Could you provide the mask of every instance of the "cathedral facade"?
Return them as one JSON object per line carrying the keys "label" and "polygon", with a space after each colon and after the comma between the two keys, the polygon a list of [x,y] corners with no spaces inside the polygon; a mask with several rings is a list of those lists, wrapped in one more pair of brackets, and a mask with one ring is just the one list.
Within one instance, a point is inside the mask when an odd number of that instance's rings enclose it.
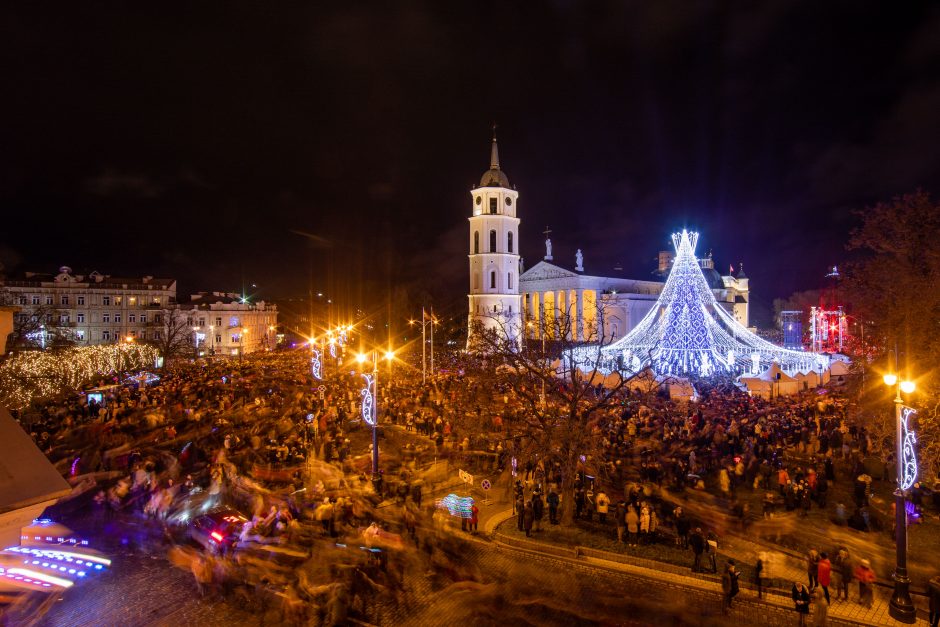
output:
{"label": "cathedral facade", "polygon": [[[654,307],[665,284],[673,259],[672,252],[659,253],[659,266],[649,281],[587,274],[584,270],[581,251],[575,256],[575,269],[567,269],[553,263],[550,240],[546,240],[546,257],[522,274],[519,282],[527,338],[540,339],[544,333],[547,337],[583,342],[610,343],[629,333]],[[698,261],[718,303],[745,327],[749,327],[749,280],[742,269],[723,277],[715,269],[710,255]]]}
{"label": "cathedral facade", "polygon": [[[493,330],[517,346],[525,339],[562,338],[577,342],[608,343],[628,334],[655,306],[671,267],[673,256],[672,252],[660,252],[658,268],[648,281],[588,274],[584,272],[582,252],[578,249],[573,270],[554,263],[551,240],[546,240],[545,258],[522,273],[519,237],[518,194],[501,168],[495,132],[491,144],[490,168],[482,175],[479,185],[471,190],[471,215],[469,219],[469,243],[468,346],[472,345],[474,333],[486,329]],[[724,276],[717,273],[710,255],[698,261],[717,301],[743,326],[749,326],[749,281],[742,269]]]}

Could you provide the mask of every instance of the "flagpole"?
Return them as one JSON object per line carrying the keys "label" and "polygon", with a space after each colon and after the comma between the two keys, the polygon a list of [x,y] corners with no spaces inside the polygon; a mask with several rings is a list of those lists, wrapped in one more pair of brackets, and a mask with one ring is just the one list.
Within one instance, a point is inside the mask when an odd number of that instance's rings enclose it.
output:
{"label": "flagpole", "polygon": [[423,384],[426,384],[426,322],[425,309],[426,308],[422,307],[422,370]]}

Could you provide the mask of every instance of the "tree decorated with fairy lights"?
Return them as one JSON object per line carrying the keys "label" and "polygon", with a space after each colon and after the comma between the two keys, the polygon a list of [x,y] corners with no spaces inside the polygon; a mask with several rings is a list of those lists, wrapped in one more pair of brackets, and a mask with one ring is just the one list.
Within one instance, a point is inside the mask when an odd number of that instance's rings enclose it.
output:
{"label": "tree decorated with fairy lights", "polygon": [[634,329],[619,341],[602,348],[603,360],[595,365],[595,346],[577,347],[567,357],[584,370],[599,369],[603,372],[619,372],[624,375],[632,375],[649,366],[658,374],[678,376],[682,375],[709,376],[722,373],[732,375],[764,369],[776,361],[784,371],[793,372],[819,369],[827,365],[827,358],[810,353],[783,349],[757,336],[742,325],[718,303],[705,278],[694,252],[698,237],[697,233],[685,230],[672,235],[676,256],[665,285],[656,304]]}

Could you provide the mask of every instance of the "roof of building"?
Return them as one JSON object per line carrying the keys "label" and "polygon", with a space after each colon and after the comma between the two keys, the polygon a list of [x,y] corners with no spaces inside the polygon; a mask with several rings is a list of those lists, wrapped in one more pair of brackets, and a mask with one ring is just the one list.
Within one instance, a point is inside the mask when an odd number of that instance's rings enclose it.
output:
{"label": "roof of building", "polygon": [[176,280],[172,278],[162,278],[150,276],[134,277],[113,276],[94,271],[73,272],[72,267],[62,266],[57,273],[25,271],[7,277],[2,283],[8,286],[33,286],[40,287],[42,283],[71,284],[77,284],[90,289],[101,289],[106,288],[113,289],[117,286],[127,289],[150,287],[158,287],[166,289],[174,285]]}
{"label": "roof of building", "polygon": [[724,289],[724,282],[719,272],[713,268],[702,268],[702,272],[710,289]]}
{"label": "roof of building", "polygon": [[61,497],[71,492],[70,486],[36,445],[30,437],[12,417],[5,408],[0,407],[0,514]]}
{"label": "roof of building", "polygon": [[741,279],[743,279],[748,278],[744,271],[743,266],[743,262],[739,262],[739,270],[737,274],[736,273],[736,278]]}
{"label": "roof of building", "polygon": [[491,145],[491,158],[490,169],[485,172],[481,178],[480,186],[485,187],[501,187],[509,189],[510,185],[508,178],[505,173],[501,171],[499,161],[498,146],[494,128],[494,132]]}

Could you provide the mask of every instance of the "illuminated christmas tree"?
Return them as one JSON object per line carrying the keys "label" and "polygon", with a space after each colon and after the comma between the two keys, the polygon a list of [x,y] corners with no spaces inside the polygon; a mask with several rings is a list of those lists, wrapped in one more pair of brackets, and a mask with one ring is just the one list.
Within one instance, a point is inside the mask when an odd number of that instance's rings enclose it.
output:
{"label": "illuminated christmas tree", "polygon": [[823,368],[828,358],[811,353],[784,349],[760,338],[746,329],[717,302],[694,253],[698,234],[684,230],[673,235],[676,256],[665,285],[655,306],[629,334],[609,346],[600,348],[601,358],[597,359],[598,346],[581,347],[572,351],[573,360],[583,369],[596,369],[606,372],[618,371],[624,374],[633,374],[650,365],[657,374],[708,376],[719,373],[736,374],[758,372],[777,362],[784,371],[792,372]]}

